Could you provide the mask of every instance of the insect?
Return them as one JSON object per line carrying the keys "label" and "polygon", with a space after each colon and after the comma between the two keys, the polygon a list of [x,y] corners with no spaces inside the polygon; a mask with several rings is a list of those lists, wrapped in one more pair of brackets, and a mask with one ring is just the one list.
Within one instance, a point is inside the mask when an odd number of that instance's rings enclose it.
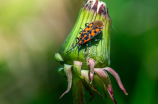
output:
{"label": "insect", "polygon": [[80,35],[79,38],[77,37],[75,38],[79,40],[76,42],[76,43],[73,47],[72,49],[71,47],[71,49],[67,51],[67,53],[71,50],[77,46],[79,46],[78,49],[78,56],[79,54],[79,49],[80,49],[82,44],[86,44],[87,47],[89,45],[87,43],[91,40],[98,41],[102,39],[93,39],[94,37],[100,33],[101,33],[102,30],[104,25],[102,21],[98,20],[97,20],[95,21],[94,21],[90,23],[86,23],[85,25],[85,29],[79,32]]}

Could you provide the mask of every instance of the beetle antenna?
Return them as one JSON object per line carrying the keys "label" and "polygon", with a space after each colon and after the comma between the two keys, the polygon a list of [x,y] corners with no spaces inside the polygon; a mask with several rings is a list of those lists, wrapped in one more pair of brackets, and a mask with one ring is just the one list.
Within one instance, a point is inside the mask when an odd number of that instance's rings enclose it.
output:
{"label": "beetle antenna", "polygon": [[112,25],[111,25],[114,30],[118,33],[118,32],[114,26]]}
{"label": "beetle antenna", "polygon": [[77,44],[66,52],[67,53],[73,49],[80,44],[78,44],[77,42]]}

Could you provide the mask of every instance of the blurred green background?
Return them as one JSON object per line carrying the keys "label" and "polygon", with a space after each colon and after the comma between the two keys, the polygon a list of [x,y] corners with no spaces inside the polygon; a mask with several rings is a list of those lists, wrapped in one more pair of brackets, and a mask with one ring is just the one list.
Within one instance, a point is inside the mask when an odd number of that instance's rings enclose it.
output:
{"label": "blurred green background", "polygon": [[[80,9],[84,4],[86,0],[0,0],[0,104],[68,104],[72,104],[72,93],[71,91],[59,100],[60,95],[67,89],[67,81],[57,73],[57,68],[61,65],[54,60],[54,53],[58,52],[59,48],[75,23],[77,17]],[[158,32],[158,5],[157,7],[158,0],[104,0],[109,8],[109,14],[112,20],[111,37],[111,66],[119,74],[124,85],[129,95],[125,96],[118,86],[112,75],[110,76],[114,91],[114,96],[119,104],[158,104]],[[86,104],[113,104],[109,97],[105,100],[96,94],[94,98],[90,103],[88,101],[90,97],[88,92],[85,91],[85,98]]]}

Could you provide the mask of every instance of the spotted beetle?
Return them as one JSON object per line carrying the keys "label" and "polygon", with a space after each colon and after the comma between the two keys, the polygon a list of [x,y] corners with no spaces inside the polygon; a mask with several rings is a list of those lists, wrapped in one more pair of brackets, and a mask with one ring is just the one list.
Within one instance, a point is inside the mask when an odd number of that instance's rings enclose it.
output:
{"label": "spotted beetle", "polygon": [[102,21],[98,20],[97,20],[95,21],[94,21],[90,23],[86,23],[85,25],[85,29],[79,32],[80,35],[79,38],[77,36],[76,39],[78,39],[77,43],[76,42],[75,47],[74,45],[72,49],[71,47],[71,49],[67,51],[67,53],[71,50],[77,46],[79,46],[78,49],[78,56],[79,54],[79,49],[80,49],[82,44],[86,44],[87,47],[89,45],[85,43],[89,42],[87,41],[93,40],[98,41],[102,39],[93,39],[94,37],[100,33],[101,33],[102,30],[104,25]]}

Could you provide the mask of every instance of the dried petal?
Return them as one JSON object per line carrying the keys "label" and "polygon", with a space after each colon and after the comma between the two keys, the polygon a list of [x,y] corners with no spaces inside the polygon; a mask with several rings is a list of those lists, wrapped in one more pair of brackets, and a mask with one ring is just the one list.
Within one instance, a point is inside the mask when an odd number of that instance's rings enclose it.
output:
{"label": "dried petal", "polygon": [[103,96],[102,93],[101,95],[99,91],[95,89],[96,88],[92,86],[92,90],[99,94],[102,98]]}
{"label": "dried petal", "polygon": [[94,71],[103,82],[106,86],[108,91],[110,91],[111,95],[113,96],[113,91],[110,79],[107,73],[107,72],[100,68],[94,68]]}
{"label": "dried petal", "polygon": [[79,77],[80,79],[81,77],[81,70],[82,62],[78,61],[74,61],[73,64],[73,73]]}
{"label": "dried petal", "polygon": [[89,70],[83,70],[82,69],[81,74],[83,80],[82,81],[84,86],[89,93],[90,91],[91,96],[92,94],[92,92],[90,83],[89,74]]}
{"label": "dried petal", "polygon": [[121,81],[119,76],[113,69],[109,67],[105,67],[104,69],[112,74],[115,78],[121,90],[127,95],[128,95],[128,94],[125,89]]}
{"label": "dried petal", "polygon": [[[91,99],[92,100],[93,95],[94,97],[94,92],[98,93],[101,97],[103,97],[100,93],[100,92],[95,89],[96,85],[95,83],[94,86],[91,84],[90,85],[89,71],[87,70],[83,70],[81,71],[82,81],[87,91],[89,91],[92,96]],[[92,94],[92,89],[94,91]]]}
{"label": "dried petal", "polygon": [[103,82],[105,85],[107,89],[110,96],[110,97],[115,104],[116,104],[116,102],[113,96],[113,91],[110,79],[107,72],[103,69],[99,68],[94,68],[94,71]]}
{"label": "dried petal", "polygon": [[92,7],[92,10],[96,11],[98,6],[98,2],[100,1],[97,0],[96,1]]}
{"label": "dried petal", "polygon": [[72,82],[72,70],[71,72],[72,65],[70,65],[64,64],[64,71],[67,77],[68,85],[68,87],[66,91],[59,97],[61,98],[62,97],[67,93],[68,93],[71,88]]}
{"label": "dried petal", "polygon": [[106,4],[103,2],[99,2],[97,10],[97,13],[104,15],[106,14]]}
{"label": "dried petal", "polygon": [[[90,99],[89,100],[89,101],[93,100],[95,93],[99,93],[97,94],[100,95],[103,99],[103,96],[100,92],[96,90],[96,88],[98,84],[98,83],[93,82],[93,86],[91,83],[91,87],[93,91],[93,92]],[[93,75],[96,76],[98,75]]]}
{"label": "dried petal", "polygon": [[114,104],[118,104],[117,103],[115,99],[112,94],[108,91],[108,92],[110,96],[110,97],[114,103]]}
{"label": "dried petal", "polygon": [[91,82],[89,83],[93,83],[92,82],[94,74],[94,70],[95,60],[91,58],[89,60],[90,72],[90,78]]}
{"label": "dried petal", "polygon": [[107,92],[106,87],[102,80],[96,75],[94,75],[94,82],[96,82],[101,88],[104,92],[104,95],[106,99],[107,97]]}

